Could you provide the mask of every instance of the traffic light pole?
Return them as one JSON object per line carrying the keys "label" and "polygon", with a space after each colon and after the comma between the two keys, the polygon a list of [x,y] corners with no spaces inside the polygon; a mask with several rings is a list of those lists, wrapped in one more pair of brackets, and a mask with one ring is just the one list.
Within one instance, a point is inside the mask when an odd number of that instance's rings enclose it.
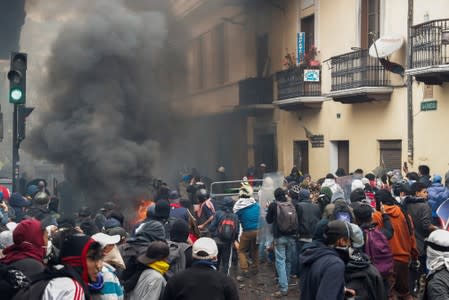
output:
{"label": "traffic light pole", "polygon": [[17,127],[18,129],[18,104],[14,104],[13,121],[13,131],[12,152],[12,170],[13,174],[12,175],[13,183],[12,187],[14,193],[18,191],[19,168],[19,149],[18,132]]}

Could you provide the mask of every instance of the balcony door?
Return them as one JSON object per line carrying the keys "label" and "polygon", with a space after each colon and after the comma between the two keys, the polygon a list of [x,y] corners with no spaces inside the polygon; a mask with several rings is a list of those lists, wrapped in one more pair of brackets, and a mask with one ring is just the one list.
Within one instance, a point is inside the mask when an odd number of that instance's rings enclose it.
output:
{"label": "balcony door", "polygon": [[301,19],[301,31],[306,33],[305,34],[305,52],[307,53],[314,44],[314,15],[312,15]]}
{"label": "balcony door", "polygon": [[371,32],[376,34],[375,39],[379,38],[380,29],[379,22],[380,0],[361,0],[361,49],[367,49],[372,43],[372,37],[368,35]]}
{"label": "balcony door", "polygon": [[308,174],[309,172],[309,156],[308,145],[308,141],[294,141],[294,150],[293,148],[294,156],[294,165],[304,174]]}

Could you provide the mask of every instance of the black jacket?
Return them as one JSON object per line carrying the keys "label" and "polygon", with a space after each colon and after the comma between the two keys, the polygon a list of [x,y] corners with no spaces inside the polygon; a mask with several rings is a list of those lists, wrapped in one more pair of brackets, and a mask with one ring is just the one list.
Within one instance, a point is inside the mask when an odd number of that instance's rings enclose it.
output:
{"label": "black jacket", "polygon": [[386,300],[387,296],[384,289],[383,280],[379,272],[370,262],[368,257],[361,253],[355,253],[350,259],[345,270],[345,278],[346,288],[350,288],[356,290],[356,300]]}
{"label": "black jacket", "polygon": [[431,208],[427,201],[423,198],[411,197],[406,197],[403,202],[403,206],[406,211],[412,219],[415,230],[415,234],[417,246],[417,248],[421,256],[425,255],[424,243],[424,239],[427,238],[430,233],[429,229],[432,223],[432,217]]}
{"label": "black jacket", "polygon": [[192,267],[174,275],[167,283],[162,300],[176,300],[180,299],[185,300],[235,300],[239,299],[238,291],[232,279],[224,274],[212,269],[211,267],[198,265],[193,265]]}
{"label": "black jacket", "polygon": [[313,242],[304,249],[299,257],[301,273],[300,282],[301,300],[308,300],[325,299],[340,300],[344,300],[344,279],[345,265],[343,261],[339,256],[335,249],[318,242]]}
{"label": "black jacket", "polygon": [[315,204],[308,200],[302,200],[296,205],[296,209],[298,217],[298,226],[299,238],[310,239],[312,238],[315,231],[316,225],[321,219],[321,212],[319,206]]}
{"label": "black jacket", "polygon": [[449,299],[449,272],[446,268],[438,271],[429,277],[426,289],[426,294],[424,299],[435,300],[445,300]]}

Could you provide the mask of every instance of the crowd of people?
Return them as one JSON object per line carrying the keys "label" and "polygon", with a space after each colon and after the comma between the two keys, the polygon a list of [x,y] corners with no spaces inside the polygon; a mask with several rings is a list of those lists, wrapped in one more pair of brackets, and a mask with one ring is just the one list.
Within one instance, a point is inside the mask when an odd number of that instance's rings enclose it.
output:
{"label": "crowd of people", "polygon": [[261,263],[271,265],[278,290],[271,295],[277,298],[286,297],[292,289],[299,289],[301,300],[324,299],[428,299],[432,300],[449,299],[449,233],[437,210],[449,196],[449,174],[431,176],[428,166],[419,166],[419,173],[404,171],[365,173],[360,168],[348,175],[341,169],[315,180],[294,167],[288,176],[264,173],[266,166],[262,164],[257,172],[248,172],[236,189],[227,184],[224,166],[217,169],[220,183],[211,194],[210,185],[195,171],[183,177],[178,186],[172,188],[162,182],[158,185],[154,200],[147,208],[145,218],[131,223],[132,216],[124,216],[118,203],[106,202],[98,212],[82,206],[75,216],[61,216],[58,210],[58,199],[50,196],[44,182],[29,186],[25,195],[0,193],[0,294],[3,299],[106,299],[239,299],[238,285],[251,280],[263,280],[259,273]]}

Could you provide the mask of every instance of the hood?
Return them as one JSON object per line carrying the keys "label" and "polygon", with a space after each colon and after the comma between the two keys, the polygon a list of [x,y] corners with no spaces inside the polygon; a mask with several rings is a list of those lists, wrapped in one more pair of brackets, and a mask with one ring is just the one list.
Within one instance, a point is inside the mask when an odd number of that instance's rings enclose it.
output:
{"label": "hood", "polygon": [[165,240],[166,235],[165,232],[164,226],[159,222],[154,220],[150,220],[138,226],[135,232],[135,239],[133,240],[150,242],[158,240]]}
{"label": "hood", "polygon": [[346,272],[354,272],[363,270],[369,267],[370,263],[370,261],[368,257],[364,254],[362,252],[356,251],[350,256],[350,260],[346,266]]}
{"label": "hood", "polygon": [[300,263],[304,265],[310,265],[314,263],[316,261],[326,256],[332,255],[331,256],[339,257],[338,253],[333,249],[324,245],[325,244],[315,242],[307,248],[302,251],[299,258],[300,259]]}
{"label": "hood", "polygon": [[402,213],[401,208],[397,205],[386,205],[384,204],[385,213],[392,217],[396,218],[399,217]]}
{"label": "hood", "polygon": [[238,211],[250,206],[256,203],[255,199],[253,198],[239,198],[235,204],[234,203],[233,211],[234,213],[238,212]]}

